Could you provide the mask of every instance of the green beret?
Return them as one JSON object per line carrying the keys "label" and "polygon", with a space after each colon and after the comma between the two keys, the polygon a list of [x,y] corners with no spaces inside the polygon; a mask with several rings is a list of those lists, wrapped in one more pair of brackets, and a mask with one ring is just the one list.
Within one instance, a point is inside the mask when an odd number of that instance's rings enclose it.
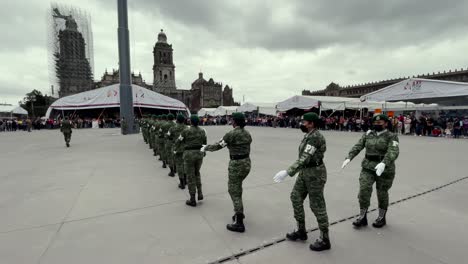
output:
{"label": "green beret", "polygon": [[177,121],[181,122],[185,121],[186,117],[185,119],[185,116],[179,113],[179,115],[178,113],[176,120],[177,118]]}
{"label": "green beret", "polygon": [[170,112],[167,116],[168,119],[170,120],[174,120],[175,116],[171,113]]}
{"label": "green beret", "polygon": [[194,122],[199,122],[199,118],[198,115],[194,114],[192,114],[190,118],[191,121]]}
{"label": "green beret", "polygon": [[239,112],[235,112],[232,114],[232,118],[235,119],[245,119],[245,115],[243,113]]}
{"label": "green beret", "polygon": [[383,120],[387,122],[389,121],[388,117],[386,115],[382,114],[378,114],[376,115],[372,118],[372,122],[379,121],[379,120]]}
{"label": "green beret", "polygon": [[167,115],[166,114],[162,114],[164,115],[161,115],[162,120],[163,119],[167,119]]}
{"label": "green beret", "polygon": [[303,115],[302,120],[314,122],[314,121],[318,121],[319,119],[318,115],[312,112],[308,113],[307,113]]}

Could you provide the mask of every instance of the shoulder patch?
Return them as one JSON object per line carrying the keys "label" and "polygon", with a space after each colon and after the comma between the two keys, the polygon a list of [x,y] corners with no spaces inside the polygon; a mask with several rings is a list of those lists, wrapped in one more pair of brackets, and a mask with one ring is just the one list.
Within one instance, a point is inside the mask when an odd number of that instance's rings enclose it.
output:
{"label": "shoulder patch", "polygon": [[305,149],[304,152],[309,154],[312,155],[316,150],[317,149],[313,146],[309,144],[307,144]]}

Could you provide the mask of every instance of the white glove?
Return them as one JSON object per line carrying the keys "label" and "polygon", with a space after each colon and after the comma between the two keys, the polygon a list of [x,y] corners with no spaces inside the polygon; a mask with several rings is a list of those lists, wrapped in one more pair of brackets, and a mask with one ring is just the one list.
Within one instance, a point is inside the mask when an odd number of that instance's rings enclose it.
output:
{"label": "white glove", "polygon": [[343,163],[341,168],[343,169],[352,161],[349,159],[350,158],[346,159]]}
{"label": "white glove", "polygon": [[382,176],[381,175],[384,171],[386,166],[385,164],[381,162],[382,163],[380,163],[375,167],[376,171],[376,175],[378,176]]}
{"label": "white glove", "polygon": [[172,152],[175,154],[177,154],[177,152],[175,151]]}
{"label": "white glove", "polygon": [[284,180],[288,175],[287,171],[285,170],[283,170],[279,172],[274,176],[274,179],[273,177],[274,182],[279,183],[283,181],[284,181]]}
{"label": "white glove", "polygon": [[200,150],[201,152],[205,152],[205,149],[207,145],[202,145],[202,148]]}

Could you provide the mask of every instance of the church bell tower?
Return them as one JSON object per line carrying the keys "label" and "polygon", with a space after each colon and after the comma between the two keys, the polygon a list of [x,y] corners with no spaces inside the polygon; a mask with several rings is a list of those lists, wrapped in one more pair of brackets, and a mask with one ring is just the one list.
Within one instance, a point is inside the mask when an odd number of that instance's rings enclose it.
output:
{"label": "church bell tower", "polygon": [[176,89],[175,78],[175,66],[173,62],[173,52],[172,45],[167,43],[167,37],[161,28],[161,31],[158,35],[158,40],[154,47],[153,52],[154,57],[153,76],[153,89],[157,92],[163,92]]}

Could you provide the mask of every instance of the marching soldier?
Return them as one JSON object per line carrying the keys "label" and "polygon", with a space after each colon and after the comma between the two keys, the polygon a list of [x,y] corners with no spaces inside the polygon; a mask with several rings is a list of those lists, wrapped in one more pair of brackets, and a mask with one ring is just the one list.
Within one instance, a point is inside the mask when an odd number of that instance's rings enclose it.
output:
{"label": "marching soldier", "polygon": [[164,134],[164,149],[161,151],[164,151],[164,155],[166,158],[165,163],[169,166],[170,170],[168,176],[173,177],[175,176],[174,163],[172,157],[173,159],[173,153],[172,146],[173,148],[173,143],[170,132],[170,129],[176,125],[174,122],[174,115],[171,113],[167,114],[168,120],[167,122],[163,128]]}
{"label": "marching soldier", "polygon": [[159,128],[157,131],[158,142],[158,146],[160,157],[163,163],[162,167],[165,168],[167,168],[166,162],[165,151],[164,153],[165,145],[165,139],[164,141],[165,134],[163,128],[165,125],[167,121],[167,115],[163,114],[162,116],[161,114],[161,120],[159,123]]}
{"label": "marching soldier", "polygon": [[207,145],[207,139],[205,130],[199,127],[199,123],[200,121],[198,115],[193,115],[190,117],[191,125],[188,129],[183,130],[177,141],[177,145],[184,148],[183,158],[184,162],[184,169],[187,176],[190,199],[185,202],[189,206],[195,207],[197,203],[194,196],[198,193],[198,200],[202,200],[204,199],[202,191],[202,187],[200,173],[201,166],[203,161],[204,153],[200,151],[203,145]]}
{"label": "marching soldier", "polygon": [[373,129],[366,132],[355,146],[351,150],[343,163],[342,168],[346,167],[350,161],[354,158],[365,148],[366,150],[365,157],[361,164],[362,168],[359,180],[360,188],[358,197],[360,206],[360,215],[352,224],[357,228],[367,225],[367,213],[372,193],[374,183],[376,183],[377,197],[378,200],[379,214],[372,226],[380,228],[386,225],[386,214],[389,202],[389,196],[388,192],[392,186],[395,175],[395,161],[399,155],[399,141],[397,135],[387,130],[388,122],[388,116],[380,114],[373,117]]}
{"label": "marching soldier", "polygon": [[245,128],[245,117],[243,113],[233,113],[233,125],[234,129],[229,132],[218,142],[212,145],[203,146],[202,151],[216,151],[226,147],[229,149],[230,159],[228,170],[228,191],[231,197],[233,203],[234,209],[233,223],[226,226],[227,229],[234,232],[245,232],[245,227],[243,221],[245,217],[242,199],[242,183],[248,175],[251,169],[250,150],[250,146],[252,142],[252,138],[249,132]]}
{"label": "marching soldier", "polygon": [[68,116],[66,116],[64,122],[63,120],[61,126],[60,131],[63,133],[65,141],[67,147],[70,147],[70,143],[72,131],[72,125],[70,121],[69,120]]}
{"label": "marching soldier", "polygon": [[177,145],[176,146],[176,142],[183,130],[184,130],[188,127],[185,124],[186,119],[184,115],[178,114],[176,119],[178,123],[169,130],[169,136],[172,141],[173,148],[171,154],[172,154],[173,166],[174,166],[173,171],[176,171],[178,174],[180,183],[178,187],[184,190],[187,183],[187,178],[183,166],[184,161],[183,160],[183,155],[184,149]]}
{"label": "marching soldier", "polygon": [[299,173],[291,193],[291,199],[294,212],[294,216],[297,222],[298,230],[286,235],[289,240],[296,241],[297,239],[304,240],[308,239],[305,223],[305,217],[303,203],[308,194],[310,207],[316,218],[321,233],[320,238],[310,245],[310,249],[314,251],[321,251],[330,249],[331,247],[329,236],[329,225],[324,196],[324,187],[327,180],[327,171],[323,162],[324,154],[326,150],[326,142],[324,137],[318,130],[319,117],[314,113],[306,113],[303,117],[300,127],[302,132],[306,133],[299,147],[299,156],[296,162],[286,170],[278,172],[274,178],[274,182],[281,182],[288,176],[293,176]]}
{"label": "marching soldier", "polygon": [[146,116],[144,116],[140,121],[140,126],[142,129],[142,135],[145,143],[148,144],[148,136],[147,121],[148,121]]}

